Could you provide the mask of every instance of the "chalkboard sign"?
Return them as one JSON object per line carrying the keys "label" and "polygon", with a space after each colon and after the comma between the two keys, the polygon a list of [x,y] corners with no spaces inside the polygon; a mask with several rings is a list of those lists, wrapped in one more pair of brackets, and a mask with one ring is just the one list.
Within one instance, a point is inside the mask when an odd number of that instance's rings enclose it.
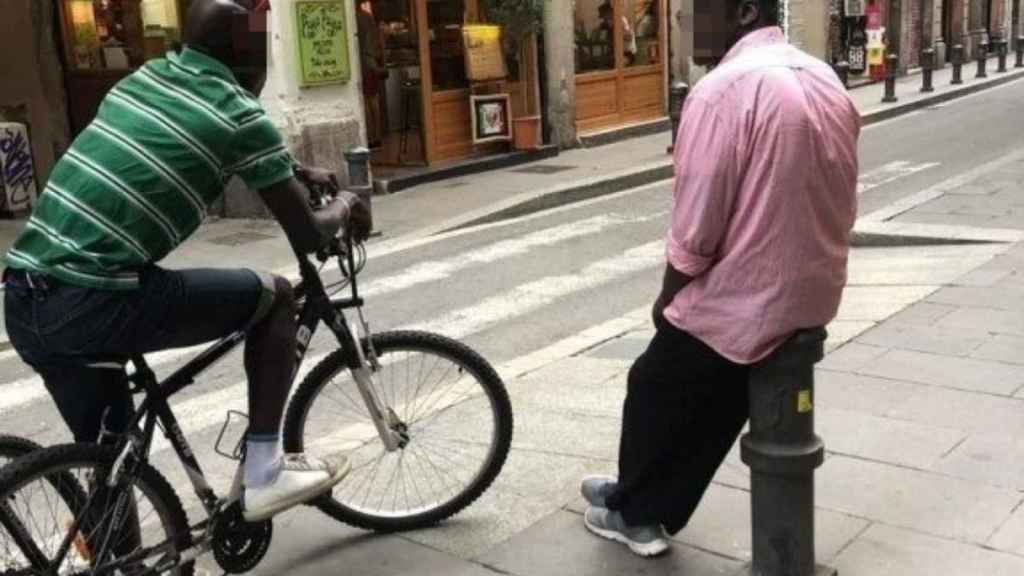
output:
{"label": "chalkboard sign", "polygon": [[501,41],[501,27],[492,25],[464,25],[462,30],[463,36],[466,72],[469,81],[489,81],[507,78],[508,73]]}
{"label": "chalkboard sign", "polygon": [[307,86],[344,83],[350,80],[351,72],[348,49],[348,41],[345,0],[296,0],[296,24],[300,64],[300,85]]}

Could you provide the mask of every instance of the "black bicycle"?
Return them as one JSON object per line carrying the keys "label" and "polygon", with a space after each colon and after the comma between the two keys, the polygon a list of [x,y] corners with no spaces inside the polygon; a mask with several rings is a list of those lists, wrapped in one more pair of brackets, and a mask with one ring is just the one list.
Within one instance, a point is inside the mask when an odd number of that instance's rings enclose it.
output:
{"label": "black bicycle", "polygon": [[[335,260],[342,276],[326,286],[317,266],[305,255],[297,255],[301,279],[295,290],[298,300],[299,364],[304,359],[311,339],[322,321],[334,335],[339,346],[310,372],[291,397],[284,422],[284,447],[289,452],[304,451],[328,460],[347,457],[353,470],[339,486],[310,503],[341,522],[376,531],[397,531],[427,527],[454,515],[479,498],[500,472],[510,447],[513,423],[510,401],[501,378],[484,358],[463,344],[435,333],[404,331],[371,334],[362,312],[356,277],[367,260],[364,247],[338,239],[316,255],[322,264]],[[145,395],[126,434],[106,437],[104,443],[61,445],[32,452],[0,468],[0,526],[11,545],[0,560],[0,576],[84,574],[95,575],[193,574],[195,559],[210,552],[225,573],[244,573],[263,559],[272,539],[272,520],[247,524],[240,513],[241,465],[226,496],[218,496],[205,477],[167,401],[245,340],[241,332],[220,340],[160,383],[142,357],[132,357],[131,391]],[[177,494],[148,460],[158,425],[180,460],[207,516],[191,526]],[[217,452],[237,459],[239,450],[223,451],[218,440]],[[357,325],[345,314],[355,309]]]}

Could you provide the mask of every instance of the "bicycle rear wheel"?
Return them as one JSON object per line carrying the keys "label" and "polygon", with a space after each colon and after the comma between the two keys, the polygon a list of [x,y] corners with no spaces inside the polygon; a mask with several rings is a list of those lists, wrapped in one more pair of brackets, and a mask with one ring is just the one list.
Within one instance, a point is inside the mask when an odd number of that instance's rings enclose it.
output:
{"label": "bicycle rear wheel", "polygon": [[284,429],[284,445],[289,452],[306,452],[329,460],[341,454],[352,462],[352,472],[332,493],[312,503],[337,520],[362,528],[386,532],[426,527],[454,515],[476,500],[491,484],[504,464],[510,447],[513,425],[511,405],[501,378],[481,356],[460,342],[435,334],[405,331],[375,334],[372,341],[382,367],[374,375],[374,386],[382,402],[398,417],[394,428],[408,436],[407,444],[393,452],[387,452],[339,350],[326,357],[300,385],[289,406]]}
{"label": "bicycle rear wheel", "polygon": [[0,559],[0,576],[47,574],[129,574],[166,573],[182,576],[193,576],[193,563],[177,565],[178,554],[192,544],[184,511],[175,493],[159,473],[146,463],[139,463],[133,473],[124,472],[115,488],[107,488],[106,483],[118,453],[112,448],[87,444],[71,444],[39,450],[12,462],[0,470],[0,529],[5,530],[12,545]]}

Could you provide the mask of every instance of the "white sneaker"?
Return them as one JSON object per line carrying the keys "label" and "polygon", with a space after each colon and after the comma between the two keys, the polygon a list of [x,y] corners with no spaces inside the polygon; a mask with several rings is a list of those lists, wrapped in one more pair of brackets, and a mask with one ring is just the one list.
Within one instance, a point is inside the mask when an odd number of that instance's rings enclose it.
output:
{"label": "white sneaker", "polygon": [[347,475],[351,468],[349,461],[343,457],[333,464],[304,454],[285,454],[282,458],[282,467],[274,481],[266,485],[253,488],[245,487],[243,495],[243,518],[249,522],[258,522],[271,517],[287,509],[306,502],[329,491]]}

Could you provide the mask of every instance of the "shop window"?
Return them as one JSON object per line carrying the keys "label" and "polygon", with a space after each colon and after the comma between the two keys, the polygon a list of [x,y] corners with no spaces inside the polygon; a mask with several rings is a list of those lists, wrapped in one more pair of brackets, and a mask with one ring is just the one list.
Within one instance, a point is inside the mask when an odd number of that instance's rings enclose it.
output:
{"label": "shop window", "polygon": [[657,64],[661,64],[660,27],[658,16],[658,6],[656,0],[623,0],[624,10],[621,30],[624,61],[625,66],[639,66]]}
{"label": "shop window", "polygon": [[465,68],[463,45],[462,26],[466,19],[466,8],[464,0],[429,0],[427,6],[431,64],[433,87],[435,91],[466,89],[469,85]]}
{"label": "shop window", "polygon": [[614,16],[615,9],[609,0],[575,0],[575,19],[576,73],[603,70],[615,69]]}
{"label": "shop window", "polygon": [[161,57],[176,43],[180,41],[180,19],[177,0],[63,0],[65,20],[65,38],[71,67],[75,70],[115,70],[135,68],[151,58]]}

